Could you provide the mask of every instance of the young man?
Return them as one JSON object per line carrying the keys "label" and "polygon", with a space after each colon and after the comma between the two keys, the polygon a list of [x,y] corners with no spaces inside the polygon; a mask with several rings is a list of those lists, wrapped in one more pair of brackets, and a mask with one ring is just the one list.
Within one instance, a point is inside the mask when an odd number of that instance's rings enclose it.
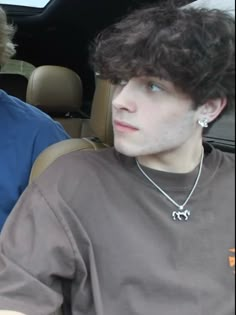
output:
{"label": "young man", "polygon": [[[24,190],[28,183],[29,175],[33,164],[38,155],[48,146],[59,141],[67,139],[69,137],[60,125],[52,120],[51,118],[36,108],[25,103],[20,100],[5,93],[0,87],[0,153],[0,232],[6,219],[19,197]],[[13,28],[7,24],[6,15],[4,11],[0,8],[0,66],[7,62],[11,56],[15,53],[15,49],[11,40],[14,32]]]}
{"label": "young man", "polygon": [[203,130],[233,104],[234,88],[234,44],[235,40],[234,19],[227,14],[219,10],[163,8],[155,7],[136,11],[103,33],[96,44],[93,61],[95,70],[104,78],[111,80],[116,85],[112,104],[115,148],[105,149],[98,152],[74,152],[60,158],[33,184],[26,190],[7,221],[1,237],[0,254],[0,303],[3,315],[8,310],[30,315],[50,315],[63,305],[63,314],[85,315],[182,315],[197,314],[232,315],[234,311],[234,274],[229,264],[229,256],[233,256],[234,240],[234,156],[220,151],[203,142],[202,136]]}

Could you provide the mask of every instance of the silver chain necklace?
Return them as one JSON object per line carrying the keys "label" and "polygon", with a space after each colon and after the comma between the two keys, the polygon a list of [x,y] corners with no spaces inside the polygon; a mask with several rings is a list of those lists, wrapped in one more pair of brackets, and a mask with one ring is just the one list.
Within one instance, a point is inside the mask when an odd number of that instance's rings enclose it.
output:
{"label": "silver chain necklace", "polygon": [[136,161],[137,166],[141,172],[154,186],[156,188],[173,204],[180,210],[178,211],[173,211],[172,213],[172,217],[175,222],[176,220],[181,221],[184,219],[186,222],[189,218],[191,213],[190,210],[184,208],[191,197],[199,181],[202,169],[204,156],[204,150],[203,148],[200,161],[198,174],[191,190],[184,203],[180,205],[175,201],[162,189],[150,178],[142,168],[137,159],[135,159]]}

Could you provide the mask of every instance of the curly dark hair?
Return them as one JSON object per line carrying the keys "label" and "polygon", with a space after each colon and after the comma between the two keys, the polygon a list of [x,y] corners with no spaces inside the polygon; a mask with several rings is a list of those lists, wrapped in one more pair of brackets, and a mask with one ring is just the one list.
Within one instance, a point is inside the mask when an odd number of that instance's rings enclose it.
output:
{"label": "curly dark hair", "polygon": [[5,12],[0,6],[0,66],[1,66],[8,62],[8,61],[15,53],[15,47],[13,43],[12,44],[12,39],[15,31],[13,26],[7,23],[7,17]]}
{"label": "curly dark hair", "polygon": [[201,8],[178,8],[172,5],[139,9],[130,14],[118,23],[107,28],[96,38],[92,46],[91,62],[95,72],[99,73],[102,78],[116,82],[120,80],[127,80],[133,77],[144,76],[153,76],[170,81],[185,93],[192,97],[196,108],[208,100],[213,99],[227,97],[228,101],[227,108],[234,108],[235,84],[235,20],[232,15],[221,10]]}

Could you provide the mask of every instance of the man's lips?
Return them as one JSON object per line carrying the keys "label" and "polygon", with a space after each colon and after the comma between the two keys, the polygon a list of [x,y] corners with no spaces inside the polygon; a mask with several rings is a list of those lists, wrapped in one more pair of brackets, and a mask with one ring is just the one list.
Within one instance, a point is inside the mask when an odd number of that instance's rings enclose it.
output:
{"label": "man's lips", "polygon": [[116,120],[114,120],[114,129],[118,131],[125,132],[137,131],[139,129],[125,122],[120,121]]}

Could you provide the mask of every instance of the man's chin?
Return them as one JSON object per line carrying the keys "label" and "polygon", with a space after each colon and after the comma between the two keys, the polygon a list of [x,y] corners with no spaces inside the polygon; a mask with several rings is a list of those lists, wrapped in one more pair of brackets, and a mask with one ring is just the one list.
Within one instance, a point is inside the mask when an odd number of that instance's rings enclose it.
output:
{"label": "man's chin", "polygon": [[137,149],[136,151],[131,145],[127,144],[120,143],[117,141],[114,142],[114,146],[116,150],[116,151],[122,154],[130,157],[134,157],[138,155]]}

